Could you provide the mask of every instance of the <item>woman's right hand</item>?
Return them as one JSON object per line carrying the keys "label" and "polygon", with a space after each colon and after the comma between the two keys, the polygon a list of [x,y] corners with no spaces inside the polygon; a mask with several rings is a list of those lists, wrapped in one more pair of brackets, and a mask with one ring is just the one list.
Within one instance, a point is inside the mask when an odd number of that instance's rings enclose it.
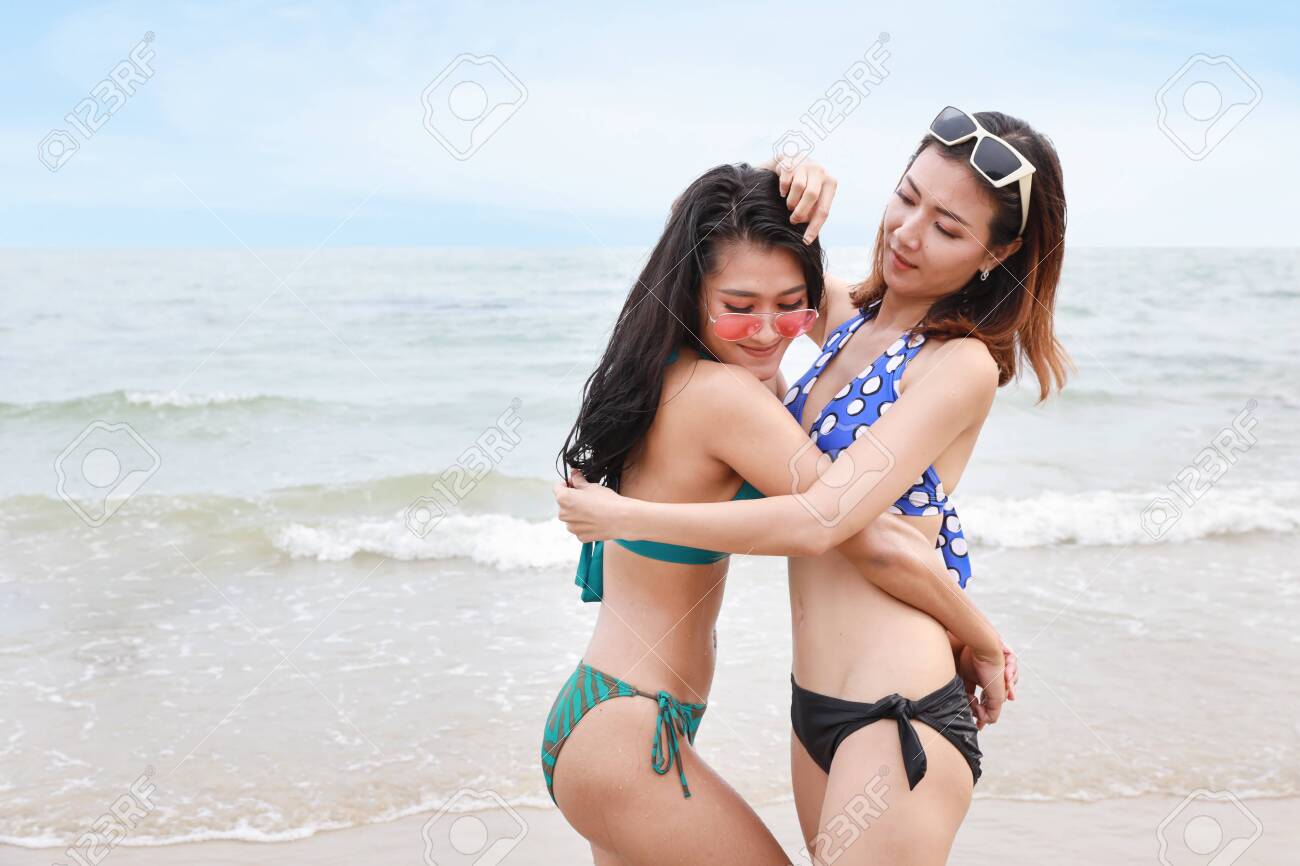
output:
{"label": "woman's right hand", "polygon": [[559,511],[559,519],[565,523],[567,529],[584,543],[632,536],[621,529],[618,518],[625,512],[628,500],[607,487],[589,482],[580,471],[575,469],[570,472],[568,484],[557,481],[552,489]]}
{"label": "woman's right hand", "polygon": [[786,197],[787,209],[791,211],[790,223],[795,224],[807,224],[803,238],[805,244],[810,244],[816,239],[828,217],[838,184],[837,180],[820,164],[810,159],[795,160],[783,157],[770,159],[761,166],[778,174],[780,195]]}
{"label": "woman's right hand", "polygon": [[835,178],[819,163],[807,159],[796,162],[785,160],[776,162],[775,170],[779,176],[779,190],[787,199],[787,207],[791,212],[790,222],[794,224],[807,224],[803,239],[806,244],[811,244],[817,237],[828,218],[838,184]]}

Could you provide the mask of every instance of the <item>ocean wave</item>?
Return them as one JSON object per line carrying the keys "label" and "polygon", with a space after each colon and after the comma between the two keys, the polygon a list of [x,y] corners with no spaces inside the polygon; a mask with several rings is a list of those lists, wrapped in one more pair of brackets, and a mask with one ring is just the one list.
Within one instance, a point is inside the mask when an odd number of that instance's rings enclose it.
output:
{"label": "ocean wave", "polygon": [[[323,832],[386,824],[417,816],[445,811],[450,814],[471,814],[500,810],[502,802],[513,809],[553,810],[555,806],[545,794],[521,794],[489,799],[449,795],[414,798],[410,804],[358,815],[352,819],[320,820],[296,826],[285,825],[272,829],[255,826],[244,816],[230,816],[230,825],[225,828],[212,827],[178,828],[176,832],[132,835],[118,843],[123,848],[152,848],[200,842],[233,841],[252,843],[282,843],[306,839]],[[1191,779],[1179,783],[1125,782],[1120,780],[1095,788],[1024,789],[1004,792],[975,791],[974,798],[980,800],[1033,803],[1097,803],[1155,797],[1181,799],[1198,781]],[[61,837],[45,831],[30,835],[0,834],[0,843],[30,850],[61,848],[73,844],[81,831]],[[1285,784],[1270,788],[1245,785],[1230,785],[1236,796],[1246,801],[1290,799],[1300,796],[1300,789]],[[751,804],[759,808],[793,803],[793,795],[787,790],[772,790],[750,796]]]}
{"label": "ocean wave", "polygon": [[170,407],[185,408],[226,404],[255,402],[282,399],[256,394],[233,394],[219,391],[211,394],[190,394],[174,391],[129,391],[124,393],[127,403],[133,405],[145,405],[153,407]]}
{"label": "ocean wave", "polygon": [[[500,570],[567,567],[575,560],[577,543],[554,516],[549,480],[490,473],[452,510],[431,526],[408,525],[407,511],[422,497],[431,495],[435,474],[413,474],[339,484],[316,484],[282,488],[247,497],[206,494],[138,494],[112,520],[118,526],[140,523],[141,531],[159,528],[224,535],[241,544],[267,544],[292,558],[340,561],[371,554],[407,561],[465,559]],[[1278,482],[1253,488],[1213,489],[1190,508],[1168,490],[1048,492],[1029,497],[953,496],[965,532],[974,545],[995,548],[1027,548],[1058,545],[1100,546],[1169,544],[1204,538],[1300,532],[1300,486]],[[20,522],[28,529],[57,531],[66,524],[67,506],[55,497],[23,495],[0,500],[0,528]]]}
{"label": "ocean wave", "polygon": [[189,393],[178,391],[156,391],[116,390],[60,400],[23,403],[0,402],[0,417],[26,417],[31,416],[52,417],[79,416],[148,409],[202,409],[226,406],[304,408],[326,405],[322,400],[263,394],[218,391],[210,393]]}
{"label": "ocean wave", "polygon": [[[148,848],[200,842],[233,841],[256,843],[281,843],[309,838],[323,832],[394,822],[414,816],[444,811],[450,814],[471,814],[500,808],[502,801],[513,808],[536,809],[555,809],[554,804],[546,794],[525,794],[498,798],[494,796],[474,796],[464,789],[445,796],[427,796],[414,799],[411,803],[365,814],[357,814],[354,819],[321,820],[297,826],[281,821],[284,826],[272,829],[255,826],[244,816],[232,816],[231,825],[226,828],[205,827],[180,830],[174,833],[131,835],[118,844],[127,848]],[[74,843],[76,836],[61,837],[47,832],[28,836],[0,834],[0,844],[32,849],[62,848]],[[271,816],[283,817],[272,811]]]}
{"label": "ocean wave", "polygon": [[[1255,532],[1288,533],[1300,531],[1300,507],[1280,505],[1275,497],[1245,491],[1213,492],[1190,508],[1177,503],[1182,513],[1167,521],[1151,506],[1158,495],[1101,491],[1069,494],[1049,493],[1022,499],[955,497],[963,528],[973,544],[990,547],[1023,548],[1055,545],[1101,546],[1174,543],[1214,536],[1242,535]],[[528,520],[502,513],[449,514],[419,536],[408,527],[404,513],[385,519],[344,519],[313,526],[295,522],[274,532],[273,547],[292,557],[336,561],[368,553],[403,560],[437,560],[462,558],[503,570],[565,567],[575,562],[577,542],[557,519]]]}
{"label": "ocean wave", "polygon": [[409,528],[404,514],[385,521],[346,520],[325,526],[308,526],[295,523],[280,529],[274,534],[273,546],[293,558],[309,558],[326,561],[339,561],[363,554],[373,554],[400,560],[437,560],[464,558],[505,571],[527,568],[561,567],[574,562],[576,541],[558,520],[530,521],[502,514],[466,515],[452,514],[443,518],[423,536]]}
{"label": "ocean wave", "polygon": [[961,518],[963,529],[975,544],[1013,548],[1068,544],[1087,546],[1176,543],[1214,536],[1231,536],[1255,533],[1292,533],[1300,530],[1300,503],[1294,489],[1277,487],[1264,490],[1212,490],[1190,507],[1167,490],[1154,493],[1097,491],[1065,494],[1049,492],[1026,498],[953,497]]}

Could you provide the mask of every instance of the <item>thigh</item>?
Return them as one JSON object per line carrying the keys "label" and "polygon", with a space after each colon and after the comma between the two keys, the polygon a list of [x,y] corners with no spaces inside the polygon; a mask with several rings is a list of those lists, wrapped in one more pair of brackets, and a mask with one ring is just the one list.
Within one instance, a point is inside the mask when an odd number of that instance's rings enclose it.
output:
{"label": "thigh", "polygon": [[554,777],[556,801],[568,822],[600,852],[615,859],[605,861],[613,866],[649,866],[704,863],[787,866],[789,858],[752,808],[682,738],[681,755],[691,797],[684,797],[675,766],[664,776],[653,771],[650,750],[656,726],[656,703],[647,699],[632,697],[608,700],[594,708],[577,724],[557,759]]}
{"label": "thigh", "polygon": [[969,807],[973,786],[970,768],[956,748],[933,729],[921,723],[913,722],[927,755],[927,773],[914,789],[909,789],[903,762],[897,722],[885,719],[858,730],[842,742],[832,763],[819,823],[821,831],[816,852],[820,862],[836,862],[836,866],[887,863],[903,866],[937,866],[946,862],[955,834]]}
{"label": "thigh", "polygon": [[814,838],[819,830],[819,820],[825,796],[828,776],[815,762],[792,729],[791,734],[791,773],[794,799],[802,836],[805,841],[809,856],[813,851]]}

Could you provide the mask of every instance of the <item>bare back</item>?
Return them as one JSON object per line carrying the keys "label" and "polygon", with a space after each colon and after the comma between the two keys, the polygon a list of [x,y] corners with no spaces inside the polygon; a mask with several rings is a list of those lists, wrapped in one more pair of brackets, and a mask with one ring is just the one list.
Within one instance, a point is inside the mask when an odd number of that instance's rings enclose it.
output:
{"label": "bare back", "polygon": [[[585,657],[590,664],[635,682],[648,691],[664,690],[693,702],[706,702],[715,666],[714,629],[722,602],[729,560],[707,565],[685,565],[644,558],[612,542],[605,545],[605,590],[597,625]],[[661,403],[651,428],[624,469],[621,492],[631,497],[660,502],[724,501],[732,498],[743,481],[737,473],[699,447],[700,426],[697,395],[691,384],[702,361],[692,352],[685,352],[666,371]]]}

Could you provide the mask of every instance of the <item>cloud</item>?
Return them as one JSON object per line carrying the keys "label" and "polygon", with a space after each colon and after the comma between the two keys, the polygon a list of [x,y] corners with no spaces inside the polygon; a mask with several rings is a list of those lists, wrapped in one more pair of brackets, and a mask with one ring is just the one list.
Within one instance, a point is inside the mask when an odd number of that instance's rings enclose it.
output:
{"label": "cloud", "polygon": [[[1001,24],[953,2],[920,17],[910,6],[872,10],[849,4],[819,14],[782,5],[760,13],[727,5],[681,13],[603,6],[561,16],[534,6],[394,5],[371,9],[328,4],[148,9],[126,3],[74,12],[54,22],[22,22],[37,30],[30,51],[7,62],[37,67],[39,82],[0,126],[0,163],[11,207],[0,219],[6,236],[30,243],[96,243],[95,225],[124,208],[139,211],[142,236],[111,242],[209,243],[217,236],[182,237],[205,211],[190,189],[220,213],[279,216],[245,221],[254,244],[291,243],[319,222],[342,218],[369,195],[374,205],[354,217],[361,235],[382,238],[385,226],[407,221],[456,230],[454,243],[527,243],[533,239],[646,244],[677,190],[719,161],[762,160],[785,129],[807,127],[816,103],[884,30],[890,32],[888,76],[815,151],[844,183],[828,237],[862,243],[929,114],[948,102],[978,108],[997,107],[1025,117],[1054,136],[1065,165],[1071,208],[1071,242],[1102,244],[1293,243],[1280,207],[1266,191],[1294,182],[1297,170],[1282,145],[1294,130],[1294,69],[1279,71],[1267,45],[1246,51],[1241,66],[1268,74],[1265,100],[1208,159],[1187,160],[1155,127],[1154,92],[1191,52],[1216,49],[1202,25],[1167,29],[1158,50],[1142,53],[1109,34],[1109,23],[1060,6],[1036,5],[1010,40]],[[461,53],[497,56],[527,88],[527,102],[470,160],[454,160],[422,126],[421,90]],[[156,31],[156,75],[55,175],[42,169],[34,147],[147,30]],[[17,216],[22,208],[68,212],[57,237]],[[1268,183],[1244,181],[1268,165]]]}

